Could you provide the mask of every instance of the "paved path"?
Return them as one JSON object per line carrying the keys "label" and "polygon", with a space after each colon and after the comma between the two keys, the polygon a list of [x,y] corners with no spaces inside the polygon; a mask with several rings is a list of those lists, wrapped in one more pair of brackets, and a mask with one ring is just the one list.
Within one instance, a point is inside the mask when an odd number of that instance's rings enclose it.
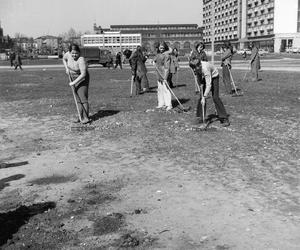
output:
{"label": "paved path", "polygon": [[[282,59],[268,59],[266,60],[262,59],[261,62],[261,66],[262,70],[267,71],[283,71],[296,72],[300,72],[300,59],[284,58]],[[55,69],[55,70],[59,68],[63,69],[63,65],[62,64],[58,64],[56,65],[23,65],[23,70],[29,69],[33,70],[38,69],[44,70],[44,71],[48,70]],[[234,71],[235,69],[242,70],[249,70],[249,61],[238,60],[234,60],[232,66]],[[9,66],[0,66],[0,70],[9,70],[14,71],[12,70],[14,69]],[[180,62],[180,67],[183,68],[188,68],[188,62]],[[215,61],[214,63],[218,68],[222,68],[220,66],[220,61]],[[96,65],[90,65],[90,68],[102,68],[102,66]],[[154,67],[151,63],[147,63],[147,66],[149,69]],[[129,68],[129,64],[125,64],[122,68]]]}

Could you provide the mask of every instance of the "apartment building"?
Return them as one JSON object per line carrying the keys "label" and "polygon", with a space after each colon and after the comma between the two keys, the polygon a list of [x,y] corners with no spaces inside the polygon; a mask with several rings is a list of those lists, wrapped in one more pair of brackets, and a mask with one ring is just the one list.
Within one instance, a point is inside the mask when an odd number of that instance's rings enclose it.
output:
{"label": "apartment building", "polygon": [[286,47],[298,45],[299,35],[300,24],[299,5],[300,0],[216,0],[203,0],[203,40],[210,45],[213,42],[217,49],[226,41],[230,41],[237,49],[247,47],[251,41],[257,41],[262,48],[277,52],[284,51]]}

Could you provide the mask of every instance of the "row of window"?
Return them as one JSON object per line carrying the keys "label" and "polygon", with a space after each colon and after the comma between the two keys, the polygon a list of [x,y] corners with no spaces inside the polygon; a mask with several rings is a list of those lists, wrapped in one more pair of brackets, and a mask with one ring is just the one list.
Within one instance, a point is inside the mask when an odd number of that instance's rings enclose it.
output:
{"label": "row of window", "polygon": [[253,37],[264,35],[269,35],[273,34],[273,29],[267,29],[269,30],[264,30],[249,32],[247,32],[247,36],[250,37],[255,36]]}
{"label": "row of window", "polygon": [[164,26],[162,27],[158,25],[159,26],[147,27],[140,26],[138,27],[116,27],[112,28],[112,31],[129,30],[188,30],[197,28],[194,26]]}
{"label": "row of window", "polygon": [[[239,3],[238,2],[237,0],[233,0],[229,2],[227,1],[229,0],[220,0],[215,2],[215,8],[216,6],[215,11],[219,10],[218,11],[226,9],[230,7],[235,6]],[[205,5],[205,4],[204,2],[205,7],[204,5],[203,11],[209,10],[211,8],[211,4]]]}
{"label": "row of window", "polygon": [[[218,36],[214,37],[214,40],[217,41],[222,41],[227,40],[236,39],[238,38],[237,34],[232,34],[234,35],[226,35]],[[203,42],[210,42],[211,40],[211,38],[209,37],[207,38],[202,39],[205,41]]]}
{"label": "row of window", "polygon": [[101,44],[106,43],[114,44],[127,43],[140,43],[141,41],[141,37],[121,37],[121,40],[120,37],[84,37],[82,40],[84,44]]}
{"label": "row of window", "polygon": [[257,7],[257,6],[266,4],[272,2],[270,3],[274,3],[274,0],[263,0],[257,1],[259,0],[255,0],[253,1],[249,1],[247,6],[248,8],[252,8]]}
{"label": "row of window", "polygon": [[[228,24],[232,25],[234,23],[238,21],[237,17],[235,17],[233,18],[227,19],[216,22],[215,23],[215,27],[227,25]],[[211,23],[209,22],[204,22],[207,23]],[[206,27],[205,25],[204,28]]]}
{"label": "row of window", "polygon": [[270,8],[260,10],[260,12],[258,11],[249,11],[247,15],[249,17],[247,18],[255,17],[263,15],[266,15],[274,13],[274,7],[268,7]]}
{"label": "row of window", "polygon": [[269,19],[267,20],[263,20],[251,22],[248,22],[247,25],[248,28],[261,26],[270,25],[274,24],[274,20],[273,19]]}
{"label": "row of window", "polygon": [[[200,32],[198,33],[182,33],[184,34],[180,33],[165,33],[159,34],[159,37],[193,37],[197,36],[200,37],[203,35]],[[158,34],[143,34],[143,37],[152,38],[157,38],[158,36]]]}

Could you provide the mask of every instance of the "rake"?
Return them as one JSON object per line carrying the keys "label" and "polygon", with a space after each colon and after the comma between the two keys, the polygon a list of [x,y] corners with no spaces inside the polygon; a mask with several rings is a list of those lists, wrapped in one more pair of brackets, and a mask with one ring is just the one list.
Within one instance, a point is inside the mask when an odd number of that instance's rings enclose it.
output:
{"label": "rake", "polygon": [[[174,97],[178,103],[180,107],[183,112],[187,112],[192,108],[190,107],[185,108],[179,100],[175,94],[169,86],[166,80],[163,80],[163,82],[164,82],[167,88]],[[161,73],[158,69],[156,65],[155,64],[155,68],[158,73],[162,79],[165,79],[164,78]]]}
{"label": "rake", "polygon": [[235,94],[232,95],[232,97],[244,96],[243,95],[243,94],[238,92],[237,88],[236,87],[235,83],[233,79],[231,71],[228,66],[227,64],[227,67],[230,75],[231,83],[234,88]]}
{"label": "rake", "polygon": [[131,84],[130,93],[130,97],[132,97],[133,93],[133,87],[134,81],[134,77],[132,74],[131,79]]}
{"label": "rake", "polygon": [[[87,117],[88,117],[87,112],[84,107],[80,100],[79,96],[75,94],[75,87],[73,86],[71,86],[72,91],[78,115],[80,121],[82,124],[82,117],[81,117],[79,109],[78,104],[76,97],[78,98]],[[84,131],[96,129],[95,128],[94,126],[86,125],[80,124],[82,125],[76,126],[71,126],[71,131]],[[71,82],[73,81],[71,76],[69,72],[68,74],[70,83]]]}

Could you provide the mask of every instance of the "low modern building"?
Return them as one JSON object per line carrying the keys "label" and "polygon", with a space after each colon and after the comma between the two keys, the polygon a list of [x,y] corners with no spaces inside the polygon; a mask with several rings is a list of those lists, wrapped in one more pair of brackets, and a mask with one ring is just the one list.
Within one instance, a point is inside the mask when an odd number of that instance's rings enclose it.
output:
{"label": "low modern building", "polygon": [[83,35],[81,42],[83,46],[97,46],[114,50],[127,48],[132,49],[136,48],[137,45],[141,45],[147,49],[147,51],[151,52],[155,51],[155,44],[160,41],[164,41],[169,45],[182,51],[186,50],[189,52],[196,42],[202,41],[202,29],[196,24],[158,24],[124,25],[111,25],[109,29],[104,29],[94,24],[94,34],[90,35]]}
{"label": "low modern building", "polygon": [[156,42],[164,40],[167,44],[180,50],[189,50],[195,46],[193,45],[197,42],[202,41],[202,29],[196,24],[139,24],[137,25],[111,25],[110,28],[113,31],[120,31],[124,34],[135,33],[140,33],[142,38],[142,45],[149,51],[154,51]]}
{"label": "low modern building", "polygon": [[217,47],[222,45],[225,41],[229,41],[237,48],[243,48],[248,46],[249,42],[256,41],[260,44],[260,47],[271,51],[279,52],[283,51],[289,46],[298,46],[299,41],[299,21],[300,17],[299,12],[299,6],[300,0],[290,0],[286,1],[280,0],[203,0],[203,15],[204,41],[209,44],[214,43]]}
{"label": "low modern building", "polygon": [[121,31],[104,31],[97,34],[86,34],[81,36],[81,45],[85,47],[98,47],[104,49],[108,49],[112,51],[114,53],[127,49],[134,50],[137,46],[141,45],[142,38],[140,33],[130,33],[130,34],[119,32]]}

